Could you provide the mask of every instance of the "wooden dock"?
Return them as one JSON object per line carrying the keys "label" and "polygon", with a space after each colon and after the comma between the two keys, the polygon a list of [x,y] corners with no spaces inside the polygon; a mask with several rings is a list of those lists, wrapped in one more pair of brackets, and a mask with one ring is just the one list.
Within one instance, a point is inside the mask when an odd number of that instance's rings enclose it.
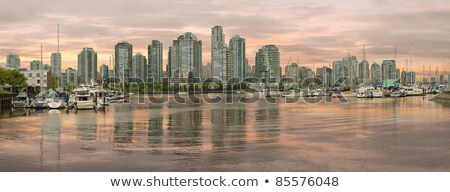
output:
{"label": "wooden dock", "polygon": [[14,98],[17,95],[15,94],[0,94],[0,110],[11,109],[12,106],[12,102]]}

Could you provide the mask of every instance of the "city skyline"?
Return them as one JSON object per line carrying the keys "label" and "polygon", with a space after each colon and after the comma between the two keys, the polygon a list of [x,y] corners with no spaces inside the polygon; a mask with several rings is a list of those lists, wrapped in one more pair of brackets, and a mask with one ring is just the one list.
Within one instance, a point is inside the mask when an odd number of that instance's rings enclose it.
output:
{"label": "city skyline", "polygon": [[[40,59],[40,44],[44,45],[43,55],[44,63],[50,63],[50,55],[57,51],[57,24],[60,23],[60,50],[62,57],[62,70],[69,67],[76,68],[78,50],[84,47],[93,47],[98,54],[98,64],[109,64],[109,57],[114,54],[114,44],[125,40],[131,43],[135,52],[146,53],[148,44],[154,39],[160,40],[162,44],[171,45],[174,39],[185,32],[193,32],[203,43],[203,66],[210,62],[211,27],[218,25],[222,26],[228,37],[238,34],[246,39],[246,57],[251,65],[255,64],[254,56],[262,45],[275,44],[280,50],[280,66],[285,67],[291,57],[301,66],[311,66],[314,60],[317,68],[330,63],[349,53],[363,59],[362,46],[366,47],[366,59],[370,64],[388,59],[394,59],[394,46],[397,45],[397,61],[401,69],[410,56],[411,43],[413,48],[413,68],[420,73],[423,65],[433,67],[432,72],[437,66],[442,70],[442,63],[448,64],[450,54],[450,36],[447,32],[449,28],[446,24],[446,18],[450,17],[445,1],[404,1],[392,3],[388,1],[355,2],[351,1],[343,4],[320,1],[289,1],[271,2],[249,1],[231,1],[223,2],[211,1],[199,3],[195,1],[183,1],[179,7],[173,2],[159,2],[157,7],[153,7],[154,3],[140,1],[129,4],[119,1],[108,3],[108,9],[101,9],[103,2],[76,3],[70,2],[57,2],[53,4],[22,1],[7,2],[3,2],[0,10],[2,27],[0,29],[0,65],[5,67],[6,55],[11,52],[18,53],[21,59],[21,67],[27,67],[31,61]],[[163,69],[168,64],[168,45],[163,49]],[[122,12],[133,10],[127,15],[115,13],[120,7]],[[163,12],[170,7],[170,12]]]}

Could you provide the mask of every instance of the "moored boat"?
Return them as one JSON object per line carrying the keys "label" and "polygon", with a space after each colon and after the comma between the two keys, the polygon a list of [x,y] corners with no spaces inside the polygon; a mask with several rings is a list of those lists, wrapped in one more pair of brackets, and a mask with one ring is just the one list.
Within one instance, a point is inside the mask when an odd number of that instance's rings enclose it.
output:
{"label": "moored boat", "polygon": [[15,100],[13,101],[12,102],[13,108],[25,108],[29,107],[30,101],[28,97],[26,97],[28,96],[24,94],[20,94],[18,95],[17,95]]}

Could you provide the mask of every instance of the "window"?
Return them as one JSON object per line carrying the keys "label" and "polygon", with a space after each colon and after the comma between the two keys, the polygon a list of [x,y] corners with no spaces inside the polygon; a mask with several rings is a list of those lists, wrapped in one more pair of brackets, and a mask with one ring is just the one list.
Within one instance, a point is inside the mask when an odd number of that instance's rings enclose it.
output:
{"label": "window", "polygon": [[37,77],[40,77],[40,73],[37,73]]}
{"label": "window", "polygon": [[40,80],[37,80],[37,83],[40,84]]}

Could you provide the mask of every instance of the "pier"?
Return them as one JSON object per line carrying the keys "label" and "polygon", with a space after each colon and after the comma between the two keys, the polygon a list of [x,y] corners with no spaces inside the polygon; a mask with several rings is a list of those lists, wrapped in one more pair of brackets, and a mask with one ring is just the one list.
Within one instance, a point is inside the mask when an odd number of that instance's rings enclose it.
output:
{"label": "pier", "polygon": [[0,94],[0,110],[9,109],[12,107],[12,102],[14,98],[17,95],[15,94]]}

